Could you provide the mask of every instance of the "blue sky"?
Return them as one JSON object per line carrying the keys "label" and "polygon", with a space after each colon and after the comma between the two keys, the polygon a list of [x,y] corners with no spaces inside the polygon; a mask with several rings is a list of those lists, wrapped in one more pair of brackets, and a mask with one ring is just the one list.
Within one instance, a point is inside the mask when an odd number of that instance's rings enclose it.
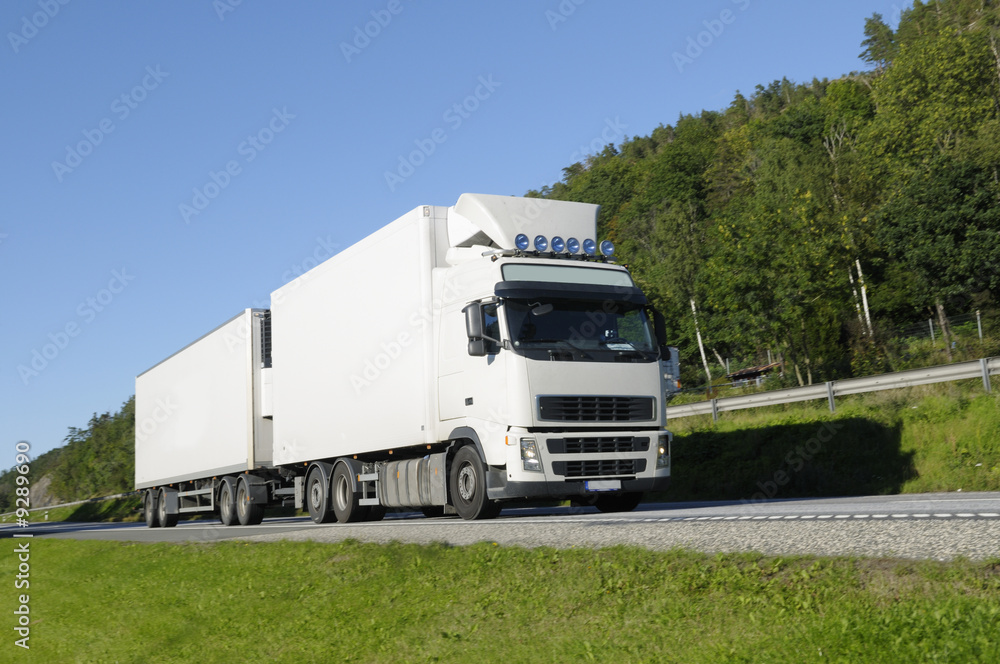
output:
{"label": "blue sky", "polygon": [[726,108],[738,89],[746,94],[783,76],[800,83],[859,70],[864,19],[877,11],[894,25],[903,2],[868,1],[715,0],[696,2],[553,0],[490,3],[383,0],[350,2],[221,0],[196,2],[9,0],[0,4],[0,87],[4,94],[0,150],[0,270],[5,296],[0,338],[0,408],[2,467],[13,465],[14,443],[26,439],[35,455],[61,445],[69,427],[85,427],[92,413],[114,412],[134,391],[134,376],[249,306],[266,306],[269,293],[301,272],[420,204],[452,205],[463,192],[518,195],[560,179],[562,169],[605,144],[643,135],[688,113]]}

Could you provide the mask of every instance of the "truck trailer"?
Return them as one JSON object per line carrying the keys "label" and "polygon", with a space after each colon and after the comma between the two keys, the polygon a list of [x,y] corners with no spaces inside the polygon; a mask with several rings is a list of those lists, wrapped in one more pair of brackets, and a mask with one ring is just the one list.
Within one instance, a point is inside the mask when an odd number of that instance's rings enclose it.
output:
{"label": "truck trailer", "polygon": [[670,434],[665,427],[665,403],[677,383],[676,349],[666,347],[663,322],[624,266],[615,263],[613,243],[596,241],[598,205],[482,194],[462,194],[454,206],[420,206],[270,294],[270,309],[248,309],[136,377],[136,489],[142,492],[144,517],[149,527],[172,527],[183,514],[215,513],[224,525],[260,523],[268,505],[304,507],[316,523],[380,520],[389,508],[417,509],[429,516],[456,514],[465,519],[494,518],[505,504],[521,500],[569,500],[605,511],[633,510],[645,492],[665,490],[670,480]]}

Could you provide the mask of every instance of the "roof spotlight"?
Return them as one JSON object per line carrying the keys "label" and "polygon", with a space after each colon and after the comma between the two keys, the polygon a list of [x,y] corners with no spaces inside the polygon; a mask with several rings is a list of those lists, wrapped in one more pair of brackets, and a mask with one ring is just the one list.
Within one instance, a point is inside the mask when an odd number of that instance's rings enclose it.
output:
{"label": "roof spotlight", "polygon": [[527,250],[529,246],[529,238],[524,234],[518,234],[515,238],[515,244],[516,248],[522,251]]}
{"label": "roof spotlight", "polygon": [[559,253],[563,252],[565,248],[565,243],[563,239],[559,236],[554,236],[551,241],[551,247],[554,252]]}
{"label": "roof spotlight", "polygon": [[614,247],[613,243],[609,240],[603,240],[600,245],[600,250],[602,254],[606,257],[612,257],[614,254]]}
{"label": "roof spotlight", "polygon": [[588,238],[584,240],[582,245],[584,253],[590,256],[595,255],[597,247],[596,242],[592,239]]}
{"label": "roof spotlight", "polygon": [[546,251],[548,247],[548,242],[547,238],[543,235],[536,235],[533,242],[536,250],[542,252]]}
{"label": "roof spotlight", "polygon": [[573,237],[567,238],[566,245],[567,251],[571,254],[577,254],[580,250],[580,244],[578,240]]}

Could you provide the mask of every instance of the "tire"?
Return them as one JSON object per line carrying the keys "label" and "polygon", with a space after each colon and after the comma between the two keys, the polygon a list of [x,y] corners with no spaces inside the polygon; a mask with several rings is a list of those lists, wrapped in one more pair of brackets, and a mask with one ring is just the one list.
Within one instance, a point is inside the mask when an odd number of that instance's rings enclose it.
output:
{"label": "tire", "polygon": [[642,500],[642,493],[635,492],[633,493],[622,493],[609,495],[599,496],[594,504],[598,510],[605,513],[626,512],[634,510]]}
{"label": "tire", "polygon": [[159,522],[161,526],[167,528],[176,526],[179,515],[177,514],[168,514],[166,508],[166,489],[161,489],[158,496],[157,513]]}
{"label": "tire", "polygon": [[352,523],[366,520],[369,510],[358,504],[358,495],[353,491],[351,471],[345,463],[339,463],[334,471],[331,483],[332,492],[331,496],[332,508],[338,522],[343,523]]}
{"label": "tire", "polygon": [[316,524],[331,523],[335,518],[330,503],[330,492],[322,471],[318,468],[314,468],[308,473],[306,484],[306,497],[307,509],[311,518]]}
{"label": "tire", "polygon": [[236,507],[235,494],[236,492],[235,487],[236,481],[234,477],[227,476],[222,479],[221,486],[219,490],[219,514],[220,520],[223,526],[234,526],[239,522]]}
{"label": "tire", "polygon": [[236,499],[236,510],[239,523],[244,526],[251,525],[257,525],[262,522],[264,514],[264,506],[252,501],[248,483],[245,476],[241,476],[237,482]]}
{"label": "tire", "polygon": [[156,501],[154,491],[148,489],[145,493],[143,501],[143,512],[145,521],[148,527],[155,528],[160,526]]}
{"label": "tire", "polygon": [[435,518],[444,516],[444,506],[424,506],[419,509],[426,518]]}
{"label": "tire", "polygon": [[486,496],[486,470],[474,446],[466,445],[458,450],[452,462],[450,481],[450,489],[452,502],[460,517],[466,520],[477,520],[494,518],[499,514],[501,507]]}

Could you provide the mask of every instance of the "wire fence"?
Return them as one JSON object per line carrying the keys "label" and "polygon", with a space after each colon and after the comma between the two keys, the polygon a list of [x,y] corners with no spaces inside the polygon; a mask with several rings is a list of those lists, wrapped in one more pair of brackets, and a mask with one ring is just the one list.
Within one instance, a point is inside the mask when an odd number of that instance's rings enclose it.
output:
{"label": "wire fence", "polygon": [[[894,329],[889,332],[891,337],[903,339],[929,339],[936,341],[944,336],[939,321],[934,318],[930,318],[925,321]],[[952,330],[975,331],[980,342],[984,339],[984,314],[980,309],[974,312],[960,314],[946,318],[948,325]]]}
{"label": "wire fence", "polygon": [[[783,368],[778,357],[767,351],[766,364],[760,364],[764,361],[761,357],[743,361],[732,358],[724,358],[712,364],[719,367],[722,378],[717,373],[711,384],[690,385],[669,395],[670,399],[688,400],[699,394],[745,388],[768,390],[786,386],[776,384],[775,378],[780,376]],[[945,317],[952,335],[951,344],[953,349],[960,345],[967,346],[970,353],[977,352],[996,353],[982,346],[983,342],[1000,334],[1000,312],[992,310],[976,310]],[[932,366],[944,359],[944,337],[939,320],[935,318],[929,318],[921,322],[880,330],[876,324],[876,336],[887,341],[909,361],[911,356],[905,345],[915,343],[922,344],[929,340],[932,345],[939,345],[933,359],[927,356],[926,361],[910,362],[908,368],[915,366]],[[961,361],[970,357],[961,357],[951,361]],[[700,379],[704,381],[704,371]]]}

